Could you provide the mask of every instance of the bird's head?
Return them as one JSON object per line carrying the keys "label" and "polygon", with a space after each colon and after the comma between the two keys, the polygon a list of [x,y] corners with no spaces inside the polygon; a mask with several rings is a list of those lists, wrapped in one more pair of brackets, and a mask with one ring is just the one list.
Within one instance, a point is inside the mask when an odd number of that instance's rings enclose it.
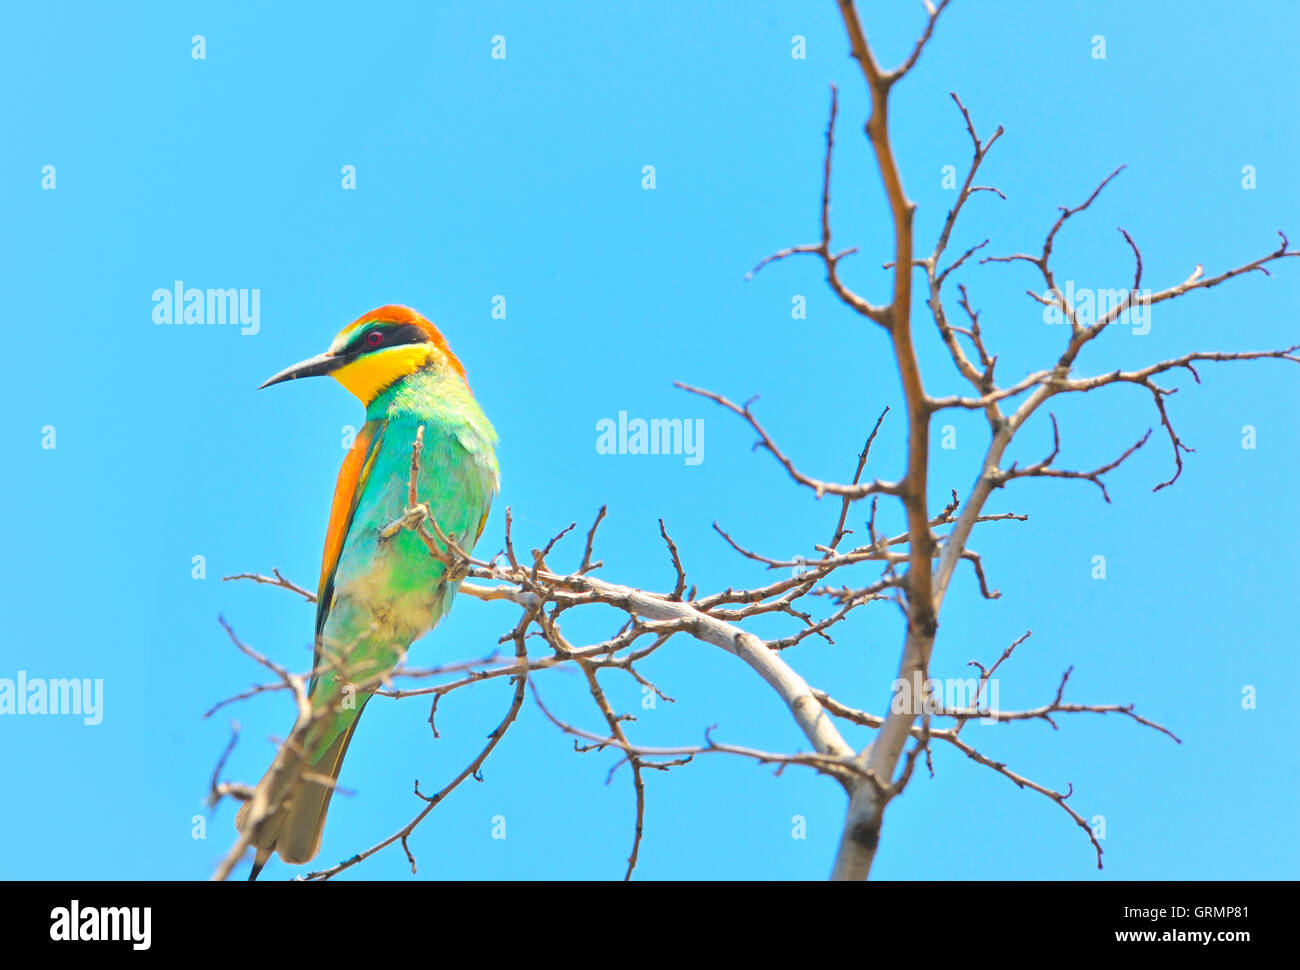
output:
{"label": "bird's head", "polygon": [[408,375],[431,366],[448,368],[464,379],[465,371],[437,327],[417,312],[405,306],[388,305],[365,314],[339,332],[326,352],[285,369],[262,384],[261,388],[292,379],[329,374],[367,406],[384,390]]}

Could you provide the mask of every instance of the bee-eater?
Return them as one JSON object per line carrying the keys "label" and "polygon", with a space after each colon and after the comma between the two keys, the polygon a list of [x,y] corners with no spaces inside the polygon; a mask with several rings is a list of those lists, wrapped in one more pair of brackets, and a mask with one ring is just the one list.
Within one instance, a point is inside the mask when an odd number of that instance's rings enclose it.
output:
{"label": "bee-eater", "polygon": [[366,405],[366,419],[339,471],[326,533],[317,600],[313,673],[307,687],[313,715],[298,751],[284,750],[257,787],[268,805],[280,807],[247,832],[253,800],[240,809],[235,824],[255,849],[253,880],[274,851],[287,863],[304,864],[319,852],[326,814],[344,756],[366,702],[386,675],[400,663],[411,643],[434,627],[449,611],[461,577],[451,574],[419,535],[407,528],[381,535],[408,508],[413,445],[420,427],[424,428],[417,491],[442,533],[468,552],[480,536],[499,483],[495,432],[468,387],[463,367],[438,329],[420,314],[406,307],[389,305],[363,315],[339,333],[325,353],[285,369],[260,386],[328,373]]}

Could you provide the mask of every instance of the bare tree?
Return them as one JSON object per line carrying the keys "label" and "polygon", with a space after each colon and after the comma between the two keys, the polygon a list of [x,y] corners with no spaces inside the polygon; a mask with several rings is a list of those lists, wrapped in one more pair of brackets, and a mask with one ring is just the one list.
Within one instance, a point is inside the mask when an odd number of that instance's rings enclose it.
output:
{"label": "bare tree", "polygon": [[[689,583],[679,552],[661,519],[659,527],[674,578],[671,590],[649,591],[599,578],[594,546],[605,508],[598,512],[573,567],[558,567],[556,551],[574,525],[525,555],[515,549],[507,510],[503,551],[488,561],[469,556],[442,532],[414,491],[420,442],[413,444],[410,508],[388,528],[417,530],[433,554],[467,576],[461,591],[482,600],[508,601],[519,608],[518,620],[497,645],[511,645],[514,654],[429,669],[404,668],[368,688],[390,697],[430,699],[430,724],[445,694],[504,677],[515,685],[507,709],[478,756],[435,795],[415,790],[422,806],[409,822],[378,843],[305,879],[326,879],[399,842],[415,870],[407,838],[441,801],[479,769],[510,727],[530,693],[541,711],[583,751],[615,750],[631,776],[635,797],[634,832],[625,875],[636,867],[646,808],[645,773],[682,766],[705,754],[732,755],[768,764],[806,766],[842,785],[849,801],[832,877],[863,880],[871,870],[886,806],[906,789],[918,761],[939,742],[1059,806],[1087,834],[1101,866],[1102,846],[1064,792],[1037,783],[976,749],[962,733],[973,718],[1009,722],[1081,713],[1113,713],[1178,739],[1129,705],[1066,702],[1067,670],[1052,698],[1037,708],[1007,711],[989,706],[988,683],[1030,634],[1018,638],[981,672],[970,703],[948,707],[927,688],[940,611],[954,574],[965,561],[985,598],[996,599],[970,541],[976,524],[1025,519],[1013,512],[985,510],[993,491],[1028,476],[1089,481],[1110,501],[1104,477],[1150,441],[1152,429],[1101,467],[1070,470],[1059,465],[1060,437],[1051,415],[1052,447],[1040,461],[1006,464],[1005,455],[1016,434],[1053,398],[1127,383],[1146,389],[1172,453],[1172,472],[1156,491],[1178,480],[1187,448],[1171,422],[1165,400],[1176,390],[1156,382],[1169,372],[1184,371],[1199,383],[1198,363],[1271,359],[1300,362],[1300,345],[1261,351],[1187,353],[1138,368],[1090,374],[1075,371],[1082,351],[1131,311],[1188,295],[1300,254],[1285,240],[1261,257],[1209,276],[1199,265],[1185,280],[1155,291],[1143,290],[1142,254],[1126,230],[1119,231],[1134,260],[1134,273],[1120,300],[1089,317],[1058,286],[1053,244],[1069,222],[1089,208],[1121,170],[1110,173],[1079,205],[1062,206],[1039,251],[978,259],[983,264],[1025,262],[1036,268],[1046,289],[1028,296],[1062,315],[1064,346],[1043,367],[1011,381],[1001,378],[965,286],[956,286],[960,323],[952,321],[945,283],[987,245],[988,239],[949,258],[948,243],[968,201],[978,193],[1003,194],[975,179],[1003,129],[981,138],[964,103],[951,95],[973,148],[969,167],[933,247],[919,256],[910,201],[892,148],[889,115],[891,91],[915,68],[951,0],[927,4],[925,25],[905,61],[890,70],[879,65],[852,0],[837,0],[852,53],[871,98],[865,130],[891,212],[893,244],[888,302],[875,303],[846,286],[838,266],[853,250],[832,247],[831,187],[838,101],[832,87],[821,184],[819,241],[775,252],[754,269],[798,255],[818,258],[834,295],[888,341],[901,380],[907,461],[898,478],[866,478],[872,443],[886,426],[888,407],[875,421],[848,482],[819,479],[799,468],[759,421],[750,402],[739,404],[713,391],[682,385],[744,421],[784,473],[817,496],[835,498],[835,519],[824,542],[810,541],[808,557],[777,559],[747,548],[715,524],[720,535],[738,554],[780,575],[764,585],[702,593]],[[601,677],[626,676],[657,692],[637,665],[679,635],[722,649],[743,661],[775,691],[808,741],[809,750],[773,752],[718,741],[706,730],[704,743],[657,749],[640,745],[601,687]],[[784,650],[811,638],[825,638],[853,612],[878,600],[901,608],[905,626],[896,680],[881,687],[884,714],[855,710],[809,684],[785,659]],[[989,439],[969,493],[933,511],[928,504],[931,418],[954,408],[984,413]],[[969,394],[941,397],[927,393],[913,343],[917,275],[930,318]],[[531,673],[565,664],[584,674],[601,728],[590,731],[562,718],[543,702]],[[277,677],[215,707],[267,691],[287,690],[296,697],[299,719],[283,750],[293,750],[311,721],[302,680],[241,643],[227,628],[241,650]],[[572,643],[562,630],[566,613],[595,605],[618,610],[625,619],[603,642]],[[895,536],[876,531],[880,500],[900,502],[907,528]],[[748,620],[779,613],[791,624],[788,635],[765,640],[746,628]],[[212,778],[212,797],[250,798],[248,786],[219,781],[234,736]],[[867,535],[847,549],[849,512],[858,503],[868,504]],[[872,742],[858,751],[839,731],[844,722],[875,729]],[[227,577],[270,583],[312,600],[312,594],[276,574]],[[240,839],[216,874],[227,876],[247,847]]]}

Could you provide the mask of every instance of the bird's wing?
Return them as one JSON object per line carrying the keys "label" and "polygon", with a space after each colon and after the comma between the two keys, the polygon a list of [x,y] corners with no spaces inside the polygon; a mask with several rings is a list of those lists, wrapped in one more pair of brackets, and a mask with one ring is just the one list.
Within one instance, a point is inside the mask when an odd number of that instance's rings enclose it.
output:
{"label": "bird's wing", "polygon": [[324,546],[318,591],[316,620],[317,654],[314,664],[319,664],[319,639],[323,631],[331,608],[335,576],[343,546],[352,524],[358,501],[363,492],[380,449],[383,436],[383,425],[379,423],[366,423],[358,433],[340,468],[331,508]]}

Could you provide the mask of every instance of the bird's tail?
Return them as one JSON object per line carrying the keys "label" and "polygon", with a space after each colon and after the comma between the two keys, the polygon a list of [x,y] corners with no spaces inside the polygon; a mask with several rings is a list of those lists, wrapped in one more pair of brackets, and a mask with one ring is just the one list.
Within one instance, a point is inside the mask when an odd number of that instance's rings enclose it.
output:
{"label": "bird's tail", "polygon": [[[249,842],[256,850],[254,865],[250,879],[254,879],[274,851],[288,864],[301,864],[310,861],[319,851],[327,812],[343,760],[369,694],[362,694],[357,700],[357,709],[345,712],[351,716],[350,721],[319,754],[304,765],[302,751],[310,752],[319,745],[310,743],[315,727],[307,729],[307,739],[298,750],[284,746],[254,791],[254,796],[241,807],[236,818],[236,829],[249,835]],[[254,812],[265,813],[254,824]]]}

